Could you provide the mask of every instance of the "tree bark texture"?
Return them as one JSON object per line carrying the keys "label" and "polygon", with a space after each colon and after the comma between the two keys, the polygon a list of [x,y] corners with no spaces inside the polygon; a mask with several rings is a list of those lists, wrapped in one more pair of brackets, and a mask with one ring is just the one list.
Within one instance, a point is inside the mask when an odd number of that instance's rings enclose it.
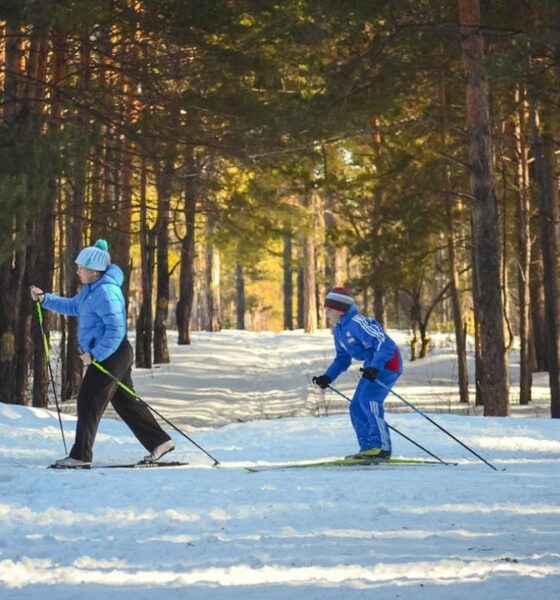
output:
{"label": "tree bark texture", "polygon": [[178,344],[190,344],[191,317],[193,310],[195,271],[194,267],[195,259],[195,230],[197,209],[198,179],[196,172],[196,164],[193,149],[187,149],[187,154],[185,162],[186,171],[184,212],[186,232],[181,241],[181,261],[179,281],[179,299],[176,309],[176,315],[178,330]]}
{"label": "tree bark texture", "polygon": [[245,290],[244,270],[242,265],[238,263],[236,266],[236,328],[243,331],[245,328],[245,313],[246,309]]}
{"label": "tree bark texture", "polygon": [[496,198],[492,160],[488,86],[483,64],[484,53],[481,26],[479,0],[459,0],[459,9],[463,58],[466,80],[467,125],[469,141],[469,157],[471,192],[472,236],[473,250],[476,256],[477,284],[474,291],[475,305],[480,327],[481,351],[485,369],[481,379],[481,392],[483,396],[485,416],[505,416],[509,414],[508,379],[504,333],[502,292],[500,286],[500,254],[498,240]]}
{"label": "tree bark texture", "polygon": [[516,208],[518,261],[517,272],[519,303],[520,372],[520,405],[528,405],[531,400],[532,376],[531,343],[532,345],[531,328],[530,276],[531,254],[530,215],[531,211],[529,189],[528,150],[525,138],[525,100],[523,90],[518,87],[517,98],[518,109],[514,124],[515,149],[513,153],[516,179]]}
{"label": "tree bark texture", "polygon": [[303,251],[303,297],[304,329],[306,333],[311,333],[317,330],[316,280],[316,269],[315,223],[316,219],[315,210],[315,204],[316,200],[314,191],[310,191],[306,198],[306,205],[308,212],[310,223],[310,229],[306,234],[304,238]]}
{"label": "tree bark texture", "polygon": [[156,227],[157,235],[157,296],[154,329],[154,363],[169,363],[169,354],[166,334],[169,300],[169,265],[168,256],[171,185],[173,170],[173,163],[171,158],[167,157],[163,168],[157,173],[158,215]]}
{"label": "tree bark texture", "polygon": [[136,325],[136,366],[140,368],[151,368],[153,352],[153,309],[152,305],[153,291],[153,281],[156,245],[156,234],[155,229],[149,227],[147,212],[147,175],[146,160],[142,158],[140,169],[140,208],[141,220],[140,241],[141,263],[141,286],[142,290],[141,304]]}
{"label": "tree bark texture", "polygon": [[292,232],[287,229],[283,238],[283,318],[284,330],[293,330],[293,277],[292,254]]}
{"label": "tree bark texture", "polygon": [[206,225],[207,229],[206,262],[206,307],[207,311],[206,320],[206,330],[211,331],[219,331],[220,327],[220,255],[218,250],[212,240],[212,236],[216,226],[215,217],[210,211],[207,216],[207,221]]}
{"label": "tree bark texture", "polygon": [[555,169],[554,142],[548,138],[544,138],[536,131],[533,150],[535,159],[535,171],[539,212],[543,266],[546,331],[546,340],[547,358],[551,399],[551,417],[560,418],[560,299],[558,221],[559,217],[558,202],[558,190]]}

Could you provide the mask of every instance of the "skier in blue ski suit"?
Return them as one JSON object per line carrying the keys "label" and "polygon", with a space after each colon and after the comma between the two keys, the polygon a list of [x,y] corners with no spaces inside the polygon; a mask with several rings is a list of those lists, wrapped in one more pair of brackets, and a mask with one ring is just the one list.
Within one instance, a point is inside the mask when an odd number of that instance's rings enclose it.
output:
{"label": "skier in blue ski suit", "polygon": [[133,360],[133,350],[126,336],[126,309],[121,287],[124,278],[122,270],[111,262],[106,240],[98,240],[94,245],[83,248],[76,259],[78,277],[83,285],[80,292],[73,297],[67,298],[44,292],[35,286],[30,287],[32,299],[51,311],[78,318],[78,341],[80,356],[87,369],[78,393],[77,404],[78,418],[74,444],[68,457],[56,461],[55,466],[59,468],[89,468],[93,457],[93,446],[100,419],[109,402],[141,443],[151,453],[144,459],[152,463],[174,448],[172,440],[156,421],[148,407],[117,386],[109,377],[91,363],[94,359],[132,390],[131,368]]}
{"label": "skier in blue ski suit", "polygon": [[358,310],[348,288],[336,287],[327,294],[325,302],[329,324],[334,324],[334,339],[336,356],[323,375],[313,377],[313,382],[323,389],[327,388],[338,376],[349,368],[353,359],[363,361],[362,375],[350,404],[350,415],[352,424],[356,433],[360,451],[354,456],[358,458],[367,457],[389,458],[391,454],[391,440],[388,426],[384,418],[383,402],[402,373],[402,357],[396,344],[386,333],[380,323],[361,314]]}

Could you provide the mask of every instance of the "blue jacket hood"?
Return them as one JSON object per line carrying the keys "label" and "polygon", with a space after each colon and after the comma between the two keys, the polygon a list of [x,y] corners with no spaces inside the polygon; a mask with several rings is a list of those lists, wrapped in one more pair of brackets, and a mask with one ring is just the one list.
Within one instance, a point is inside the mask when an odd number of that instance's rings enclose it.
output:
{"label": "blue jacket hood", "polygon": [[114,264],[111,264],[100,279],[91,285],[91,290],[96,289],[97,286],[101,285],[110,284],[115,284],[121,288],[124,280],[124,276],[123,272],[120,267]]}

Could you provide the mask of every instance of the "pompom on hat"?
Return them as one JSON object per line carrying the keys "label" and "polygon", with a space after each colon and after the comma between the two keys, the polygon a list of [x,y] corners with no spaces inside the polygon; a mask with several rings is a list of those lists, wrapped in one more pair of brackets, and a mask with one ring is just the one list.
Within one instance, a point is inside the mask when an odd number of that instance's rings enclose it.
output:
{"label": "pompom on hat", "polygon": [[349,289],[342,287],[335,287],[326,295],[324,305],[327,308],[338,311],[345,314],[351,306],[355,304],[355,301]]}
{"label": "pompom on hat", "polygon": [[98,239],[94,245],[82,249],[78,255],[75,261],[77,265],[85,267],[92,270],[102,272],[106,271],[111,262],[110,256],[108,252],[108,245],[107,241],[103,239]]}

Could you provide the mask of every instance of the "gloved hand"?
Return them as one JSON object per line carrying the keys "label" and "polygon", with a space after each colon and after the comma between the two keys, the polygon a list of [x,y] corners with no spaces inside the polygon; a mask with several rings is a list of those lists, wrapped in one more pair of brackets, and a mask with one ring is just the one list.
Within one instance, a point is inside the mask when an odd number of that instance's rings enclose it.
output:
{"label": "gloved hand", "polygon": [[362,377],[368,380],[374,382],[379,372],[379,370],[373,367],[367,367],[365,368],[361,368],[362,373]]}
{"label": "gloved hand", "polygon": [[318,376],[314,376],[312,377],[312,381],[314,384],[318,386],[322,389],[326,389],[332,381],[332,379],[328,376],[323,374],[323,375]]}

